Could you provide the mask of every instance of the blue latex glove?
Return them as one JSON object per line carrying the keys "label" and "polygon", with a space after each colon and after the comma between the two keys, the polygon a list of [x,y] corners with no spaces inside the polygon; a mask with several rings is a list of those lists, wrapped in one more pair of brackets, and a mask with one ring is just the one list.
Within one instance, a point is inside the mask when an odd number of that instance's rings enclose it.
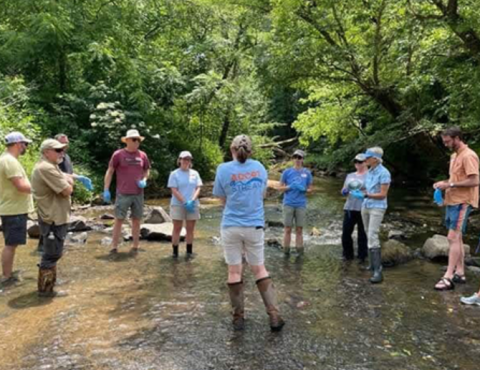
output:
{"label": "blue latex glove", "polygon": [[109,203],[111,202],[111,194],[109,190],[104,190],[103,195],[104,202]]}
{"label": "blue latex glove", "polygon": [[83,184],[88,191],[93,191],[93,187],[91,179],[85,176],[80,176],[82,175],[78,176],[77,177],[76,179]]}
{"label": "blue latex glove", "polygon": [[194,213],[195,211],[195,201],[191,200],[184,203],[185,209],[186,209],[188,213]]}
{"label": "blue latex glove", "polygon": [[354,190],[350,192],[350,193],[354,198],[362,200],[365,199],[365,195],[362,191],[358,190]]}
{"label": "blue latex glove", "polygon": [[434,197],[434,201],[438,206],[442,206],[444,201],[443,202],[443,197],[442,192],[439,188],[435,189],[433,199]]}
{"label": "blue latex glove", "polygon": [[300,192],[306,192],[306,188],[302,185],[297,183],[293,183],[290,187],[290,189],[299,191]]}
{"label": "blue latex glove", "polygon": [[142,179],[142,180],[137,181],[137,186],[142,189],[146,187],[147,185],[147,181],[146,179]]}
{"label": "blue latex glove", "polygon": [[347,188],[343,188],[341,192],[341,193],[343,196],[347,196],[349,194],[349,190]]}

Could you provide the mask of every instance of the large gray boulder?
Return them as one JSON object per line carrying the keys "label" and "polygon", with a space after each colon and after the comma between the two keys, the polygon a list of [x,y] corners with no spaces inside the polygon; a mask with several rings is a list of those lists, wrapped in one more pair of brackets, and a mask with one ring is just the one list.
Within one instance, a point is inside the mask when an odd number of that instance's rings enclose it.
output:
{"label": "large gray boulder", "polygon": [[[443,259],[448,258],[449,252],[449,244],[448,240],[446,236],[436,234],[425,242],[422,251],[423,255],[428,258],[433,260],[436,259]],[[465,256],[470,256],[470,246],[464,243]]]}
{"label": "large gray boulder", "polygon": [[[152,241],[171,241],[172,239],[173,227],[173,223],[169,222],[159,224],[142,224],[140,232],[141,238]],[[187,233],[184,228],[183,228],[180,235],[182,241]]]}
{"label": "large gray boulder", "polygon": [[402,264],[407,262],[413,259],[413,251],[404,244],[394,239],[392,239],[382,244],[382,264],[386,266],[392,266]]}
{"label": "large gray boulder", "polygon": [[70,220],[68,227],[68,231],[71,232],[77,232],[90,231],[92,228],[88,225],[87,224],[87,220],[85,217],[81,216],[72,216],[71,215]]}
{"label": "large gray boulder", "polygon": [[169,215],[163,208],[159,206],[154,206],[156,207],[148,207],[144,216],[144,223],[147,224],[160,224],[170,222],[171,224],[172,220]]}

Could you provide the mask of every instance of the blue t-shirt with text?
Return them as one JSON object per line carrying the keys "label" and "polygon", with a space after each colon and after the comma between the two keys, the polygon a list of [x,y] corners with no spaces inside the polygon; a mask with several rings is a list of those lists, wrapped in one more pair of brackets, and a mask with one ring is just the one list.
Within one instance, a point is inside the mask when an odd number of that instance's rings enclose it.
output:
{"label": "blue t-shirt with text", "polygon": [[[169,177],[168,184],[168,188],[177,188],[184,198],[186,202],[187,201],[191,200],[195,191],[197,187],[203,186],[203,183],[198,172],[192,169],[185,171],[179,168],[171,172]],[[171,201],[171,205],[176,206],[184,206],[176,197],[172,195]],[[195,202],[197,206],[199,203],[198,198]]]}
{"label": "blue t-shirt with text", "polygon": [[237,161],[233,161],[218,165],[213,191],[214,196],[227,198],[223,214],[221,228],[230,227],[264,227],[264,206],[263,201],[268,179],[267,172],[263,165],[256,160],[248,159],[244,164]]}
{"label": "blue t-shirt with text", "polygon": [[[312,177],[311,173],[308,169],[304,168],[298,169],[293,168],[289,168],[282,173],[281,179],[281,183],[290,186],[295,183],[300,185],[307,189],[311,185],[312,181]],[[287,190],[284,194],[283,204],[287,206],[294,207],[298,207],[305,208],[307,205],[307,201],[306,192],[302,192],[296,189]]]}

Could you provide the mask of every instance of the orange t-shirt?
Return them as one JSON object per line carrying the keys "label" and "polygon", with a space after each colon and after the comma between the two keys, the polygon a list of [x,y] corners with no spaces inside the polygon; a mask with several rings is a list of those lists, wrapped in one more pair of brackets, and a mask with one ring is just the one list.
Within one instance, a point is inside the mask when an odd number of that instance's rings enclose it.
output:
{"label": "orange t-shirt", "polygon": [[[466,146],[458,152],[451,155],[449,174],[450,174],[449,182],[454,183],[466,180],[471,175],[479,175],[479,158],[475,152]],[[478,208],[479,202],[479,186],[473,187],[455,187],[446,189],[445,200],[445,205],[468,204],[475,208]]]}

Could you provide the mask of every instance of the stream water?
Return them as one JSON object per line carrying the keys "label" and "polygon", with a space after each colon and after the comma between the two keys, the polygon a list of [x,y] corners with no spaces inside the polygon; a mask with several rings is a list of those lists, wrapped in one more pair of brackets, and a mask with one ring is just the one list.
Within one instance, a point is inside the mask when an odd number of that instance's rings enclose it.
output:
{"label": "stream water", "polygon": [[[281,311],[287,323],[282,333],[271,333],[262,302],[250,273],[246,273],[246,331],[238,333],[232,330],[226,279],[226,267],[218,240],[221,209],[217,202],[204,202],[195,240],[195,258],[186,260],[184,243],[180,259],[172,260],[170,243],[141,242],[142,251],[135,257],[128,255],[129,244],[124,245],[115,259],[107,257],[108,247],[100,242],[107,235],[92,231],[85,245],[69,247],[59,264],[60,289],[69,293],[67,297],[43,301],[36,296],[37,260],[36,239],[18,250],[16,268],[22,270],[22,282],[0,292],[0,369],[135,369],[196,370],[272,369],[419,370],[443,369],[477,370],[480,364],[480,307],[461,306],[458,299],[479,289],[480,278],[467,274],[468,283],[452,292],[439,293],[431,289],[441,275],[441,265],[417,259],[407,264],[385,270],[385,282],[379,285],[371,285],[365,272],[355,263],[342,264],[340,242],[343,199],[338,195],[340,183],[333,179],[316,179],[316,192],[310,199],[309,225],[306,234],[315,226],[321,235],[306,238],[307,248],[304,256],[285,259],[279,248],[266,247],[266,263],[277,287]],[[417,194],[407,189],[396,189],[389,214],[407,216],[419,226],[408,242],[412,248],[420,247],[426,237],[434,233],[441,220],[441,212],[430,204],[430,195]],[[281,220],[281,199],[275,198],[266,203],[267,220]],[[267,238],[280,238],[281,228],[267,228]],[[156,204],[167,206],[167,200],[159,200]]]}

